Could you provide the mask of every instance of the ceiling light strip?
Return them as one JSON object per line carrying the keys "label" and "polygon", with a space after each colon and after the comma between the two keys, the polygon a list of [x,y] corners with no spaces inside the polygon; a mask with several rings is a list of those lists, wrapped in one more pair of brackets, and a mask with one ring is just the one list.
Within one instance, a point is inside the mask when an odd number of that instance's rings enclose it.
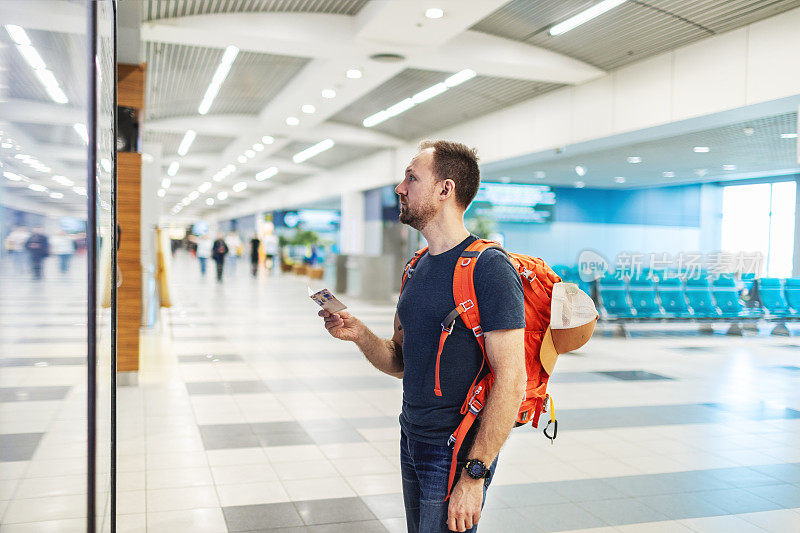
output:
{"label": "ceiling light strip", "polygon": [[204,115],[208,112],[221,87],[227,76],[234,61],[238,54],[239,50],[236,46],[231,45],[227,47],[219,65],[215,72],[198,109],[199,114]]}
{"label": "ceiling light strip", "polygon": [[560,23],[553,26],[549,31],[551,36],[557,36],[565,33],[601,15],[625,2],[627,0],[605,0],[580,13]]}
{"label": "ceiling light strip", "polygon": [[36,49],[32,44],[24,29],[16,25],[5,25],[6,30],[16,45],[18,51],[33,70],[39,80],[52,100],[57,103],[62,104],[67,104],[69,100],[63,91],[51,70],[47,69],[46,65]]}
{"label": "ceiling light strip", "polygon": [[371,127],[381,123],[390,118],[398,115],[412,108],[416,105],[426,101],[445,92],[451,88],[461,84],[476,76],[476,72],[470,69],[464,69],[449,77],[443,82],[436,84],[405,99],[395,104],[364,119],[362,123],[364,127]]}

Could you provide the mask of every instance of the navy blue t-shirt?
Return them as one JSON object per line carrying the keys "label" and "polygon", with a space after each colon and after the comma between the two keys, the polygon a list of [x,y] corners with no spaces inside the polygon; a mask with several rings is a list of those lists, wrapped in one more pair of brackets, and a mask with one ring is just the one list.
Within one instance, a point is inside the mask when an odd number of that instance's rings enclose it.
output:
{"label": "navy blue t-shirt", "polygon": [[[403,329],[403,403],[399,424],[410,438],[431,444],[444,445],[461,420],[460,409],[480,368],[483,356],[473,332],[466,327],[462,319],[458,316],[453,330],[445,343],[440,363],[441,398],[434,393],[436,356],[443,320],[456,306],[452,290],[454,270],[461,254],[477,238],[473,234],[455,247],[438,255],[425,254],[419,259],[404,287],[397,306],[398,316]],[[483,333],[501,329],[519,329],[525,326],[523,290],[519,275],[502,250],[490,249],[481,254],[474,270],[474,282]]]}

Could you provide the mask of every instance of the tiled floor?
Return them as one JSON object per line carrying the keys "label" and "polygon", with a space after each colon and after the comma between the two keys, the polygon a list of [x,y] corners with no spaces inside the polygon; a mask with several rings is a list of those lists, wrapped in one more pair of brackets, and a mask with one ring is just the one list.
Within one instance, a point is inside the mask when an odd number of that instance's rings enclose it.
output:
{"label": "tiled floor", "polygon": [[[305,278],[273,276],[250,280],[243,264],[222,284],[201,277],[188,257],[179,256],[173,268],[174,307],[164,312],[161,328],[144,334],[140,384],[118,390],[118,531],[213,532],[236,531],[337,532],[405,531],[398,458],[400,381],[376,372],[351,345],[335,341],[326,334],[307,295]],[[628,340],[599,336],[577,354],[563,357],[549,388],[556,401],[560,432],[554,445],[530,427],[516,429],[503,450],[479,529],[485,532],[546,532],[588,530],[600,532],[800,532],[800,352],[796,339],[763,335],[732,338],[719,335],[634,335]],[[52,278],[39,287],[25,280],[4,281],[0,350],[0,511],[3,532],[84,530],[85,361],[83,357],[81,284]],[[355,313],[382,336],[390,335],[394,308],[343,298]]]}

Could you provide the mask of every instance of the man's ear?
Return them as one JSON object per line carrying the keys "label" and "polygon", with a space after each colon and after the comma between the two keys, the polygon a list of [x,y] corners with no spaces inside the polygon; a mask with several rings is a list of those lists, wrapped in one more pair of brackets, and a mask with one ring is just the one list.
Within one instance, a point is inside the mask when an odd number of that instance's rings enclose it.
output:
{"label": "man's ear", "polygon": [[455,185],[454,180],[446,179],[441,182],[441,190],[440,195],[445,198],[455,191]]}

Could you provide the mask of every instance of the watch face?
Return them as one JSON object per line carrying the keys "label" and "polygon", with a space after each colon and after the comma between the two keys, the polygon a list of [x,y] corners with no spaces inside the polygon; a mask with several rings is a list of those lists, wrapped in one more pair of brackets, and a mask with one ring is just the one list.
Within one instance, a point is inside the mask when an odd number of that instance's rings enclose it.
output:
{"label": "watch face", "polygon": [[484,475],[485,471],[485,466],[478,462],[470,462],[467,466],[468,468],[468,472],[472,478],[473,477],[478,478]]}

